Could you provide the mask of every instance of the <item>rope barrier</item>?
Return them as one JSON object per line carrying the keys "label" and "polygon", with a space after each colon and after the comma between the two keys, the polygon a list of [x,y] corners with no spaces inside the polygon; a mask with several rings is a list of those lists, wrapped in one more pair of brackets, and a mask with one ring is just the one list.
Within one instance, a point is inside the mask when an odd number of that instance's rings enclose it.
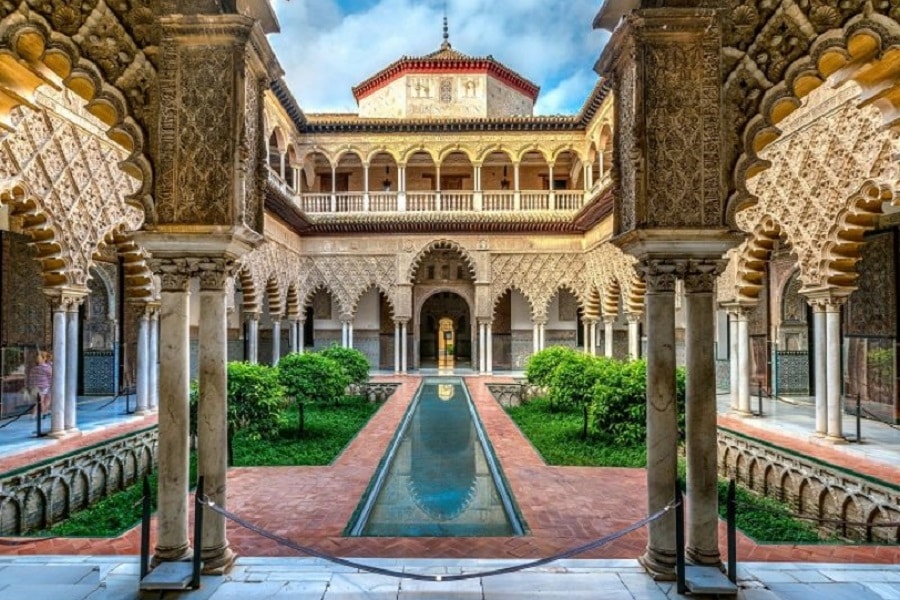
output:
{"label": "rope barrier", "polygon": [[427,575],[397,571],[373,566],[334,556],[294,542],[282,536],[270,532],[245,520],[237,515],[219,506],[207,497],[197,497],[197,504],[201,507],[205,506],[229,520],[261,536],[292,549],[339,565],[357,569],[361,571],[398,578],[435,582],[442,581],[456,581],[514,573],[525,569],[538,567],[559,560],[571,557],[601,547],[630,533],[660,518],[678,505],[674,501],[655,513],[646,517],[619,531],[588,543],[556,554],[548,557],[531,561],[517,565],[479,572],[454,575]]}
{"label": "rope barrier", "polygon": [[4,428],[11,424],[15,422],[23,416],[28,413],[37,406],[37,403],[33,403],[25,407],[25,409],[21,412],[12,416],[7,417],[8,421],[0,425],[0,429]]}
{"label": "rope barrier", "polygon": [[862,407],[860,407],[861,412],[865,414],[870,419],[888,426],[895,430],[900,430],[900,427],[894,424],[884,420],[880,417],[872,413],[866,409]]}

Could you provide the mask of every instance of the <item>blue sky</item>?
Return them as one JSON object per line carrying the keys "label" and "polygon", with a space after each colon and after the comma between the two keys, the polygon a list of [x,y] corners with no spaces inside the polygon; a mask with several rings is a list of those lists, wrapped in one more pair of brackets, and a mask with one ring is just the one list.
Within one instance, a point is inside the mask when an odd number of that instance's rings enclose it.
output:
{"label": "blue sky", "polygon": [[[349,89],[404,55],[422,55],[438,49],[442,40],[443,0],[273,0],[281,26],[281,33],[271,35],[270,39],[285,70],[287,83],[305,112],[356,112],[357,106]],[[446,0],[451,42],[455,49],[474,56],[489,55],[541,86],[535,114],[570,114],[578,111],[598,78],[592,69],[608,37],[608,33],[591,30],[591,22],[602,0]]]}

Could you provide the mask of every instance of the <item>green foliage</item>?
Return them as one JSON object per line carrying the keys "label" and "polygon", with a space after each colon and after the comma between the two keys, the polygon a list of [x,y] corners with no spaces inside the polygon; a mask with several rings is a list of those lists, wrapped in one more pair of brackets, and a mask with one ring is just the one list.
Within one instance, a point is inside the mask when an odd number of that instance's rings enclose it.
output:
{"label": "green foliage", "polygon": [[526,404],[507,408],[507,412],[523,433],[532,443],[548,464],[566,466],[644,467],[646,462],[646,454],[643,446],[628,447],[610,443],[598,438],[583,439],[581,435],[582,427],[582,419],[580,411],[550,411],[550,404],[548,398],[538,398]]}
{"label": "green foliage", "polygon": [[[757,495],[737,485],[736,492],[736,526],[745,534],[759,543],[815,543],[823,541],[813,524],[790,517],[790,509],[784,504],[773,499]],[[728,482],[720,479],[718,483],[719,513],[722,518],[726,518]]]}
{"label": "green foliage", "polygon": [[272,438],[259,441],[250,440],[241,431],[237,431],[233,441],[235,466],[272,466],[329,465],[365,425],[378,408],[378,404],[368,402],[362,397],[346,397],[337,408],[311,404],[305,407],[305,422],[303,438],[297,438],[298,414],[297,406],[283,409],[279,417],[279,433]]}
{"label": "green foliage", "polygon": [[280,383],[278,370],[265,365],[242,362],[230,362],[228,366],[228,422],[232,431],[239,431],[251,439],[260,439],[273,436],[278,430],[278,414],[283,405],[283,396],[284,390]]}
{"label": "green foliage", "polygon": [[564,355],[553,370],[548,378],[549,388],[549,398],[553,405],[568,408],[577,408],[592,402],[592,391],[596,383],[604,380],[611,369],[619,363],[608,358],[592,356],[575,351]]}
{"label": "green foliage", "polygon": [[[284,390],[280,383],[277,369],[266,365],[243,362],[232,362],[227,365],[228,426],[231,431],[241,430],[253,439],[259,439],[276,434],[278,428],[277,415],[283,404]],[[199,389],[198,382],[192,381],[190,389],[190,412],[191,432],[196,434],[198,415]]]}
{"label": "green foliage", "polygon": [[319,353],[337,362],[353,384],[363,384],[368,381],[370,366],[368,360],[364,354],[358,350],[351,348],[344,348],[337,345],[334,345],[319,352]]}
{"label": "green foliage", "polygon": [[550,379],[554,370],[564,360],[565,360],[579,353],[572,348],[561,346],[551,346],[531,356],[527,361],[525,367],[525,375],[529,383],[537,386],[546,387],[550,387]]}
{"label": "green foliage", "polygon": [[[595,382],[591,391],[592,400],[591,409],[591,430],[593,434],[605,438],[614,443],[628,446],[644,444],[646,435],[646,360],[640,360],[623,362],[606,359],[606,363]],[[684,420],[685,384],[685,370],[679,367],[676,371],[676,397],[679,410],[679,422],[682,429]]]}
{"label": "green foliage", "polygon": [[291,353],[281,359],[278,365],[279,379],[287,394],[294,397],[298,402],[318,404],[330,403],[335,404],[343,395],[350,381],[348,376],[340,365],[336,361],[321,353]]}

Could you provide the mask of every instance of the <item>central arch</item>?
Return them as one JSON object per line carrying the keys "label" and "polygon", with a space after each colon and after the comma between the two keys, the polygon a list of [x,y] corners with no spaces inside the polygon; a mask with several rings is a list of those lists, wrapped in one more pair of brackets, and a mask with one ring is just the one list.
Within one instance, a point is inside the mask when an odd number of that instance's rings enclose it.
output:
{"label": "central arch", "polygon": [[422,368],[449,367],[454,368],[471,368],[474,363],[473,342],[475,338],[475,329],[472,317],[473,311],[469,300],[457,290],[445,289],[433,291],[423,301],[417,313],[417,367]]}

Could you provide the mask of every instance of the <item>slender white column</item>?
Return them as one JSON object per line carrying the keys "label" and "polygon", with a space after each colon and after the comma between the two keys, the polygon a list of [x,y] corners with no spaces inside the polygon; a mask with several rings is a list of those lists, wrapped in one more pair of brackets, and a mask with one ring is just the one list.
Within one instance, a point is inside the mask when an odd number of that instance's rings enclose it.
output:
{"label": "slender white column", "polygon": [[520,177],[520,164],[516,161],[513,165],[513,173],[514,181],[513,179],[514,199],[514,209],[517,213],[521,208],[521,200]]}
{"label": "slender white column", "polygon": [[407,373],[408,361],[408,346],[407,323],[408,322],[404,321],[401,324],[401,373]]}
{"label": "slender white column", "polygon": [[159,305],[153,304],[151,309],[150,320],[149,357],[150,364],[149,369],[149,379],[148,384],[149,392],[148,407],[151,412],[157,412],[159,403]]}
{"label": "slender white column", "polygon": [[827,350],[826,335],[826,318],[825,307],[822,303],[816,302],[812,304],[813,310],[813,332],[814,344],[813,348],[815,387],[815,434],[822,436],[826,435],[828,422],[827,387],[828,387],[826,361]]}
{"label": "slender white column", "polygon": [[285,180],[286,168],[286,153],[280,153],[280,161],[279,174],[282,180]]}
{"label": "slender white column", "polygon": [[685,347],[686,371],[692,375],[686,380],[686,435],[688,544],[687,555],[691,562],[698,565],[721,566],[718,531],[717,448],[716,434],[717,422],[714,345],[715,341],[715,309],[713,293],[716,278],[726,264],[722,261],[690,261],[685,278]]}
{"label": "slender white column", "polygon": [[544,350],[546,346],[545,345],[545,331],[546,323],[542,321],[539,325],[539,346],[540,350]]}
{"label": "slender white column", "polygon": [[744,310],[737,313],[738,361],[738,413],[744,415],[751,415],[750,402],[750,356],[748,310]]}
{"label": "slender white column", "polygon": [[730,407],[731,411],[737,411],[739,404],[738,399],[739,393],[738,389],[739,385],[739,363],[738,359],[739,353],[739,347],[737,317],[737,310],[729,310],[728,314],[729,332],[729,351],[730,373]]}
{"label": "slender white column", "polygon": [[248,352],[247,361],[254,364],[258,362],[259,325],[259,312],[248,312],[244,314],[248,324],[247,330],[248,340],[247,346]]}
{"label": "slender white column", "polygon": [[139,316],[136,355],[137,360],[136,371],[136,414],[144,415],[149,412],[150,345],[149,342],[150,316],[146,307]]}
{"label": "slender white column", "polygon": [[370,166],[367,162],[364,165],[364,183],[363,206],[363,211],[367,213],[370,209]]}
{"label": "slender white column", "polygon": [[341,321],[341,348],[347,348],[348,346],[347,321]]}
{"label": "slender white column", "polygon": [[629,359],[635,360],[640,358],[640,323],[641,315],[636,313],[630,313],[627,315],[628,329],[628,345]]}
{"label": "slender white column", "polygon": [[353,326],[353,322],[348,320],[348,341],[347,348],[354,348]]}
{"label": "slender white column", "polygon": [[398,375],[401,371],[401,324],[398,320],[394,322],[395,328],[394,359],[394,370]]}
{"label": "slender white column", "polygon": [[604,355],[609,358],[612,358],[614,354],[614,327],[615,315],[608,315],[604,317]]}
{"label": "slender white column", "polygon": [[53,353],[51,399],[51,428],[49,435],[55,437],[61,437],[65,435],[65,409],[67,376],[66,378],[67,355],[66,351],[67,339],[67,299],[59,298],[54,300],[52,321],[53,325]]}
{"label": "slender white column", "polygon": [[[204,491],[218,505],[224,507],[226,502],[227,449],[228,428],[227,419],[228,400],[227,395],[227,330],[226,295],[227,263],[221,260],[214,259],[204,263],[205,269],[200,271],[199,369],[198,438],[198,472],[204,479]],[[225,574],[234,563],[235,557],[227,542],[225,518],[209,510],[204,516],[201,549],[204,574]],[[280,332],[278,320],[272,335]]]}
{"label": "slender white column", "polygon": [[332,213],[336,212],[337,206],[336,199],[336,165],[332,165],[331,189],[330,200],[330,208]]}
{"label": "slender white column", "polygon": [[289,322],[289,335],[290,353],[296,353],[297,351],[298,338],[297,321],[296,319],[291,319]]}
{"label": "slender white column", "polygon": [[478,358],[479,372],[484,373],[487,371],[486,362],[486,325],[483,321],[478,324],[479,333],[478,334],[479,341],[478,352]]}
{"label": "slender white column", "polygon": [[[674,297],[677,265],[672,261],[642,261],[639,268],[647,285],[645,300],[648,339],[647,370],[647,508],[650,515],[662,510],[672,500],[676,482],[678,447],[677,414],[675,390],[675,342]],[[675,559],[675,526],[674,511],[670,511],[648,525],[648,541],[646,550],[639,560],[646,570],[657,577],[670,577],[674,575]]]}
{"label": "slender white column", "polygon": [[535,321],[533,324],[533,353],[536,354],[540,351],[540,332],[539,323]]}
{"label": "slender white column", "polygon": [[493,358],[493,346],[492,327],[492,323],[488,322],[486,325],[486,374],[492,374]]}
{"label": "slender white column", "polygon": [[160,379],[160,403],[158,421],[158,484],[157,543],[154,556],[154,563],[179,560],[190,554],[191,548],[188,535],[189,413],[189,296],[190,266],[182,261],[153,259],[154,270],[161,275],[162,286],[160,305],[160,370],[165,376]]}
{"label": "slender white column", "polygon": [[273,317],[272,336],[272,365],[274,366],[278,364],[281,356],[281,321],[278,317]]}
{"label": "slender white column", "polygon": [[583,353],[588,354],[590,353],[590,348],[591,346],[589,330],[590,330],[590,323],[586,320],[582,322],[583,336]]}
{"label": "slender white column", "polygon": [[842,418],[843,418],[841,381],[842,377],[840,336],[841,318],[841,301],[832,301],[825,305],[826,334],[827,404],[827,439],[837,443],[846,443],[842,430]]}
{"label": "slender white column", "polygon": [[84,298],[80,296],[67,305],[67,335],[65,365],[66,383],[65,426],[66,434],[78,433],[77,418],[78,357],[79,343],[79,307]]}
{"label": "slender white column", "polygon": [[304,353],[305,335],[305,321],[306,320],[302,319],[297,322],[297,332],[298,344],[297,351],[300,355]]}

